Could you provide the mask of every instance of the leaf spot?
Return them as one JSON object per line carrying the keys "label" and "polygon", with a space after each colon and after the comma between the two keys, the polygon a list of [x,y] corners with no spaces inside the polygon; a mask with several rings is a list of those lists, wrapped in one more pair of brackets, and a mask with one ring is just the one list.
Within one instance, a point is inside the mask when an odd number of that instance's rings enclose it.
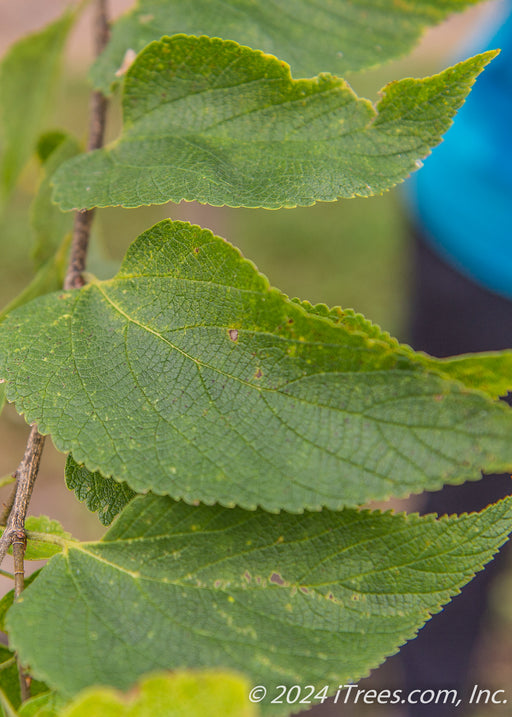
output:
{"label": "leaf spot", "polygon": [[284,585],[286,583],[283,579],[280,574],[273,572],[270,578],[270,582],[280,585]]}
{"label": "leaf spot", "polygon": [[228,331],[230,339],[234,342],[237,341],[238,337],[238,330],[236,329],[231,329]]}

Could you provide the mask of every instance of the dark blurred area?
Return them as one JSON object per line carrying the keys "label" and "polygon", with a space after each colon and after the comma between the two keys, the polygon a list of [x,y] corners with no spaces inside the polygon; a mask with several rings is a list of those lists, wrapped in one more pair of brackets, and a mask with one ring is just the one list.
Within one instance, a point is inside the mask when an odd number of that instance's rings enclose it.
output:
{"label": "dark blurred area", "polygon": [[[190,203],[132,210],[110,209],[98,211],[95,226],[93,265],[102,257],[112,266],[120,261],[130,243],[141,232],[162,218],[182,219],[208,227],[234,244],[278,287],[288,295],[334,306],[352,307],[400,339],[437,354],[436,348],[410,332],[411,314],[415,260],[426,270],[428,260],[412,239],[411,222],[404,209],[400,187],[379,197],[318,204],[312,207],[274,211],[214,208]],[[35,160],[26,167],[17,188],[0,218],[0,307],[8,303],[32,278],[31,250],[33,238],[29,223],[29,206],[39,179],[39,170]],[[469,674],[472,681],[493,690],[512,686],[512,572],[504,569],[492,588],[477,651],[470,657]],[[393,78],[428,75],[447,65],[449,50],[493,12],[493,4],[487,3],[430,31],[412,56],[378,70],[348,78],[357,92],[375,101],[378,89]],[[61,521],[65,529],[80,539],[95,539],[105,531],[97,519],[66,489],[63,478],[64,458],[48,441],[29,514],[46,514]],[[88,15],[87,11],[72,35],[63,69],[60,96],[49,128],[63,128],[85,138],[89,87],[85,73],[92,56]],[[63,0],[0,0],[0,54],[16,39],[57,17],[68,3]],[[22,457],[29,428],[9,405],[0,416],[0,477],[12,473]],[[372,717],[402,717],[406,713],[385,705],[328,704],[310,711],[311,717]],[[404,685],[404,665],[398,658],[392,658],[359,685],[392,690]],[[109,139],[118,135],[121,120],[118,95],[112,99],[108,128]],[[512,694],[509,712],[506,705],[482,707],[473,717],[512,716]],[[426,498],[421,497],[395,504],[401,509],[422,510]],[[128,0],[111,0],[113,15],[133,5]],[[484,314],[473,319],[475,337],[485,323]],[[485,345],[454,349],[454,353],[498,347]],[[425,305],[426,314],[444,312],[442,300],[438,307]],[[1,592],[12,588],[8,580],[2,578]],[[10,487],[3,488],[0,500],[5,500]],[[28,564],[30,571],[40,564]],[[453,276],[447,282],[453,288]]]}

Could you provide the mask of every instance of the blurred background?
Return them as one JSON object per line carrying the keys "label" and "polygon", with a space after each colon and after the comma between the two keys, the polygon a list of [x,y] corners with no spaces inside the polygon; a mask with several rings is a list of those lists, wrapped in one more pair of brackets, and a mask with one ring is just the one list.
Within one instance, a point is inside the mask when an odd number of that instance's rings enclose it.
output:
{"label": "blurred background", "polygon": [[[318,204],[314,207],[273,211],[215,208],[189,203],[131,210],[117,209],[99,210],[95,223],[95,250],[115,265],[120,261],[131,241],[141,232],[162,218],[183,219],[205,226],[237,245],[275,285],[288,294],[312,301],[356,309],[400,339],[406,341],[410,285],[408,227],[399,187],[379,197]],[[412,56],[374,71],[346,77],[358,93],[375,101],[379,88],[392,79],[430,74],[446,66],[455,45],[493,13],[493,2],[476,7],[427,32]],[[24,171],[18,187],[0,218],[0,307],[8,303],[32,278],[31,248],[33,239],[28,216],[29,206],[40,177],[35,159]],[[509,570],[494,587],[485,636],[473,668],[474,682],[491,689],[510,688],[512,671],[512,575]],[[90,13],[85,12],[70,38],[53,120],[47,128],[66,128],[82,139],[86,138],[89,88],[86,73],[92,58]],[[95,539],[106,530],[66,488],[63,479],[64,456],[58,453],[48,440],[29,513],[34,515],[45,514],[57,519],[79,539]],[[0,0],[0,57],[15,40],[57,18],[68,3],[63,0]],[[28,430],[24,421],[8,405],[0,417],[0,477],[13,472],[23,454]],[[332,706],[315,714],[396,717],[398,713],[386,706]],[[392,659],[360,685],[392,689],[400,686],[400,667]],[[110,140],[118,135],[120,124],[119,96],[111,102],[107,133]],[[110,0],[113,18],[134,4],[129,0]],[[512,714],[505,706],[479,711],[479,717]],[[1,592],[12,588],[7,579],[1,579]],[[4,488],[0,500],[5,500],[10,488]],[[29,571],[39,565],[28,564]]]}

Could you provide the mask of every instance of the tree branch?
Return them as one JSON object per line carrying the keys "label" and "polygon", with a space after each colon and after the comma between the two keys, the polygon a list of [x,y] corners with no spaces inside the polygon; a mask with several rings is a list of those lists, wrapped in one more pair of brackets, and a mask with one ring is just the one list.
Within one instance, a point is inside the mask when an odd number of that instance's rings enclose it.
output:
{"label": "tree branch", "polygon": [[[1,563],[14,539],[25,535],[24,527],[26,514],[33,487],[38,471],[45,439],[34,425],[29,436],[24,456],[14,475],[16,479],[15,493],[10,498],[6,508],[9,512],[6,527],[0,541],[0,563]],[[64,288],[73,288],[83,282],[81,273],[85,267],[85,262],[93,212],[77,212],[68,269]],[[100,92],[93,92],[91,102],[90,135],[88,145],[89,150],[98,148],[102,145],[106,118],[107,100]],[[107,0],[96,0],[94,30],[95,51],[97,54],[103,50],[109,38],[109,26],[107,16]]]}
{"label": "tree branch", "polygon": [[35,424],[31,430],[23,458],[15,473],[16,479],[16,492],[6,527],[0,541],[0,563],[2,562],[11,544],[20,532],[24,535],[24,527],[26,515],[33,488],[38,472],[45,439],[38,431]]}
{"label": "tree branch", "polygon": [[[85,266],[91,228],[95,209],[78,211],[75,218],[69,264],[64,284],[65,290],[83,287],[85,282],[82,276]],[[103,144],[106,121],[106,115],[108,100],[101,92],[95,91],[91,94],[90,111],[89,138],[87,148],[88,152],[99,149]],[[97,0],[95,7],[94,32],[95,55],[99,55],[105,47],[109,39],[110,34],[107,10],[107,0]]]}
{"label": "tree branch", "polygon": [[[24,555],[26,544],[25,519],[33,488],[38,472],[45,440],[34,425],[31,430],[23,458],[14,475],[16,479],[16,485],[12,505],[5,529],[0,541],[0,563],[2,562],[11,544],[13,548],[14,570],[14,583],[15,600],[19,597],[24,588]],[[21,697],[23,702],[30,697],[30,677],[26,675],[20,662],[17,657]]]}
{"label": "tree branch", "polygon": [[[9,511],[5,532],[0,539],[0,564],[17,534],[24,531],[25,518],[33,487],[39,468],[40,459],[44,444],[44,437],[37,431],[37,427],[33,425],[28,441],[24,457],[15,474],[16,480],[15,493],[9,499],[5,512]],[[64,284],[65,289],[80,287],[84,283],[81,274],[84,269],[94,210],[76,213],[68,270]],[[91,104],[88,151],[102,147],[106,120],[107,100],[102,93],[95,91],[91,97]],[[107,0],[96,0],[94,26],[94,37],[95,53],[99,54],[107,44],[109,36],[109,27],[107,13]]]}
{"label": "tree branch", "polygon": [[[24,590],[24,555],[26,543],[25,520],[34,484],[38,474],[40,462],[45,440],[34,425],[31,430],[23,459],[14,475],[16,479],[15,491],[6,504],[3,516],[6,527],[0,539],[0,563],[2,562],[10,546],[13,546],[15,591],[16,600]],[[76,212],[69,261],[64,284],[65,289],[80,288],[85,283],[82,276],[85,265],[94,210]],[[107,100],[102,93],[95,91],[91,95],[88,151],[100,148],[103,142],[106,120]],[[101,54],[107,43],[109,38],[109,28],[107,8],[107,0],[96,0],[93,32],[95,55]],[[30,677],[26,675],[18,659],[21,696],[23,702],[30,697]]]}
{"label": "tree branch", "polygon": [[[26,547],[26,538],[24,529],[15,532],[13,538],[12,543],[14,566],[14,591],[15,601],[19,598],[24,588],[24,555]],[[31,678],[25,671],[18,656],[16,658],[17,662],[19,678],[21,700],[24,702],[31,697],[31,693],[30,688]]]}
{"label": "tree branch", "polygon": [[[34,425],[29,436],[24,456],[14,475],[16,479],[15,492],[6,507],[6,511],[12,502],[5,530],[0,540],[0,564],[4,558],[10,546],[16,538],[26,538],[24,529],[25,519],[34,483],[38,473],[40,461],[45,439]],[[82,281],[81,273],[85,267],[85,262],[92,218],[92,212],[77,212],[71,250],[65,284],[65,288],[71,288],[77,285],[78,280]],[[93,92],[91,102],[90,135],[88,145],[89,150],[98,148],[102,145],[106,118],[107,100],[100,92]],[[94,30],[95,54],[102,51],[108,41],[109,27],[107,16],[107,0],[96,0]]]}

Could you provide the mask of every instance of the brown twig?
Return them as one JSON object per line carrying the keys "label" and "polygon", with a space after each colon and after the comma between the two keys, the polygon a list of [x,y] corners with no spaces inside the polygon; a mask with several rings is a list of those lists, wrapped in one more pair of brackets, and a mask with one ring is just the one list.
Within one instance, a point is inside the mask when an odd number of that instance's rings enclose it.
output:
{"label": "brown twig", "polygon": [[[81,288],[85,283],[82,276],[85,266],[91,228],[95,210],[93,209],[76,212],[73,230],[73,236],[67,273],[65,278],[64,289]],[[100,91],[95,91],[91,94],[90,109],[89,138],[87,148],[88,152],[98,149],[103,145],[106,121],[107,99]],[[108,42],[110,33],[107,10],[107,0],[97,0],[95,13],[94,30],[95,54],[99,55],[103,50]]]}
{"label": "brown twig", "polygon": [[14,569],[14,595],[16,600],[19,597],[24,589],[24,565],[23,561],[26,548],[26,537],[24,531],[19,531],[14,537],[12,542]]}
{"label": "brown twig", "polygon": [[[14,591],[15,601],[19,598],[24,588],[24,555],[26,547],[26,537],[24,529],[16,531],[13,537],[12,544],[14,567]],[[30,688],[31,678],[25,671],[17,655],[17,662],[19,678],[21,700],[23,702],[31,697],[31,693]]]}
{"label": "brown twig", "polygon": [[[39,465],[45,439],[38,431],[36,426],[32,426],[23,459],[15,473],[16,481],[15,489],[6,504],[4,513],[8,513],[3,522],[6,523],[6,528],[0,540],[0,563],[1,563],[15,536],[24,530],[25,518],[34,483],[39,469]],[[93,212],[77,212],[76,216],[67,275],[64,284],[65,288],[73,288],[84,283],[80,273],[84,270]],[[88,146],[88,150],[96,149],[102,146],[106,119],[107,100],[101,92],[92,92],[91,107],[90,132]],[[94,26],[94,35],[95,53],[99,54],[107,44],[109,36],[109,28],[107,12],[107,0],[96,0]]]}
{"label": "brown twig", "polygon": [[[38,472],[45,439],[38,431],[35,425],[31,430],[23,458],[15,473],[16,485],[14,497],[4,533],[0,539],[0,562],[2,562],[11,544],[13,548],[14,570],[14,586],[15,600],[19,597],[24,588],[24,555],[26,544],[25,519],[33,488]],[[20,662],[17,657],[21,697],[23,702],[30,697],[30,677],[26,675]]]}
{"label": "brown twig", "polygon": [[0,540],[0,563],[2,562],[11,544],[20,533],[24,534],[25,519],[33,488],[38,472],[45,439],[38,431],[35,424],[31,430],[23,458],[15,473],[16,477],[16,492],[5,530]]}
{"label": "brown twig", "polygon": [[[35,424],[31,430],[23,458],[15,473],[16,480],[15,493],[12,497],[12,504],[5,529],[0,541],[0,564],[12,543],[13,547],[15,594],[15,600],[19,597],[24,588],[24,555],[26,544],[25,519],[33,488],[38,472],[45,439],[38,431]],[[30,689],[30,678],[24,671],[23,667],[17,657],[21,697],[23,702],[31,696]]]}
{"label": "brown twig", "polygon": [[[15,599],[19,598],[24,588],[24,555],[26,543],[25,520],[34,484],[38,474],[40,462],[45,440],[34,425],[31,430],[23,458],[14,475],[16,479],[15,489],[6,504],[3,513],[3,522],[6,526],[0,541],[0,565],[10,546],[13,546],[15,590]],[[80,288],[85,283],[82,276],[85,266],[91,227],[95,210],[88,210],[76,213],[68,267],[64,283],[64,289]],[[102,93],[94,91],[91,97],[88,151],[100,148],[103,142],[106,119],[107,100]],[[107,8],[107,0],[95,0],[94,41],[96,55],[103,51],[109,39],[109,28]],[[30,697],[30,677],[26,675],[18,659],[21,697],[23,702]]]}

